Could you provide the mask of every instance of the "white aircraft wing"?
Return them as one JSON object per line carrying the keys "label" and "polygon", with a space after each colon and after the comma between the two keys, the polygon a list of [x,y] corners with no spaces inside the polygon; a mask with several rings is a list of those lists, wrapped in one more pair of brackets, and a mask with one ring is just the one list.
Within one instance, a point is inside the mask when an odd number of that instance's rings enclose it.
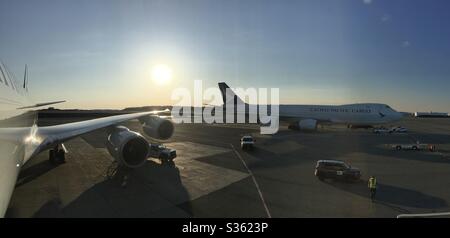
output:
{"label": "white aircraft wing", "polygon": [[99,129],[104,128],[118,124],[129,120],[136,119],[147,116],[156,116],[160,113],[170,111],[167,109],[163,111],[151,111],[139,113],[135,113],[120,115],[112,116],[101,118],[77,122],[51,126],[42,127],[38,127],[35,135],[41,142],[38,148],[35,153],[39,153],[41,151],[49,148],[59,143],[62,143],[70,139],[83,134]]}
{"label": "white aircraft wing", "polygon": [[138,113],[134,113],[112,116],[89,120],[52,126],[38,127],[36,126],[31,128],[0,128],[0,140],[12,142],[20,142],[28,144],[34,144],[32,151],[26,156],[25,161],[44,150],[66,141],[77,136],[99,129],[115,125],[129,120],[136,119],[147,116],[158,116],[157,114],[170,111],[168,109],[161,111],[151,111]]}

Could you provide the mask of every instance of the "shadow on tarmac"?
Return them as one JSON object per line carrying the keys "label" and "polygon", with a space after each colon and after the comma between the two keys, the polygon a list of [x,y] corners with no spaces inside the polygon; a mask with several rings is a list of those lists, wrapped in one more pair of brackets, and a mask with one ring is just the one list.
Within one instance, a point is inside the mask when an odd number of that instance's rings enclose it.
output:
{"label": "shadow on tarmac", "polygon": [[[148,161],[145,165],[132,171],[118,172],[110,179],[99,182],[84,192],[74,200],[65,206],[57,199],[50,201],[45,204],[35,213],[33,217],[192,217],[192,212],[189,203],[190,197],[187,191],[181,182],[179,170],[174,164],[166,164],[162,165],[152,161]],[[125,175],[127,176],[126,185],[123,185]]]}
{"label": "shadow on tarmac", "polygon": [[[440,198],[417,191],[385,184],[378,183],[377,194],[376,192],[375,202],[391,207],[395,207],[397,211],[398,210],[407,211],[407,210],[397,206],[402,206],[418,208],[429,209],[434,209],[448,206],[447,205],[447,202]],[[346,183],[335,181],[326,181],[326,183],[332,186],[340,189],[360,196],[370,198],[369,190],[367,187],[367,181],[362,181],[355,183]]]}
{"label": "shadow on tarmac", "polygon": [[306,163],[311,160],[306,160],[302,159],[307,152],[309,151],[305,151],[301,148],[297,149],[299,150],[290,151],[287,153],[282,153],[278,154],[266,149],[263,146],[259,145],[255,147],[254,146],[253,150],[244,151],[240,152],[252,159],[246,163],[250,169],[267,168],[283,167],[287,167],[298,164]]}

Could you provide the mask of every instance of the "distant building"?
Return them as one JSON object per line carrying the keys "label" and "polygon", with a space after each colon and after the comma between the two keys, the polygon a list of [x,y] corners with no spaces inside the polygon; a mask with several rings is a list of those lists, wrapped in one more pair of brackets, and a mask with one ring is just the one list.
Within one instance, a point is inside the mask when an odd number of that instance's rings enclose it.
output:
{"label": "distant building", "polygon": [[414,115],[416,117],[432,117],[436,118],[449,117],[449,113],[435,112],[415,112]]}

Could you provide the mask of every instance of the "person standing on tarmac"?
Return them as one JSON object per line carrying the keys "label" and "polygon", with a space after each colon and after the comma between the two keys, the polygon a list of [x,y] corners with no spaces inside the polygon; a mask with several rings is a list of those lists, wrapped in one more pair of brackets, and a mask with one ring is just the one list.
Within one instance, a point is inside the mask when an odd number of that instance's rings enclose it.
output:
{"label": "person standing on tarmac", "polygon": [[375,176],[371,176],[368,181],[368,187],[370,191],[370,195],[372,202],[374,201],[376,193],[377,185],[377,181]]}

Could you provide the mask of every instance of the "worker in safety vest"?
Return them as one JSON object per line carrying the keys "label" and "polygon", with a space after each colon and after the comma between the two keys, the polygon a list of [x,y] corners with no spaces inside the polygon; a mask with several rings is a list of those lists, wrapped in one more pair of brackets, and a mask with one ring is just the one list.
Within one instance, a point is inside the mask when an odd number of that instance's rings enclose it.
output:
{"label": "worker in safety vest", "polygon": [[377,186],[377,180],[375,176],[371,176],[368,181],[368,187],[370,191],[370,196],[372,201],[372,203],[375,197]]}

